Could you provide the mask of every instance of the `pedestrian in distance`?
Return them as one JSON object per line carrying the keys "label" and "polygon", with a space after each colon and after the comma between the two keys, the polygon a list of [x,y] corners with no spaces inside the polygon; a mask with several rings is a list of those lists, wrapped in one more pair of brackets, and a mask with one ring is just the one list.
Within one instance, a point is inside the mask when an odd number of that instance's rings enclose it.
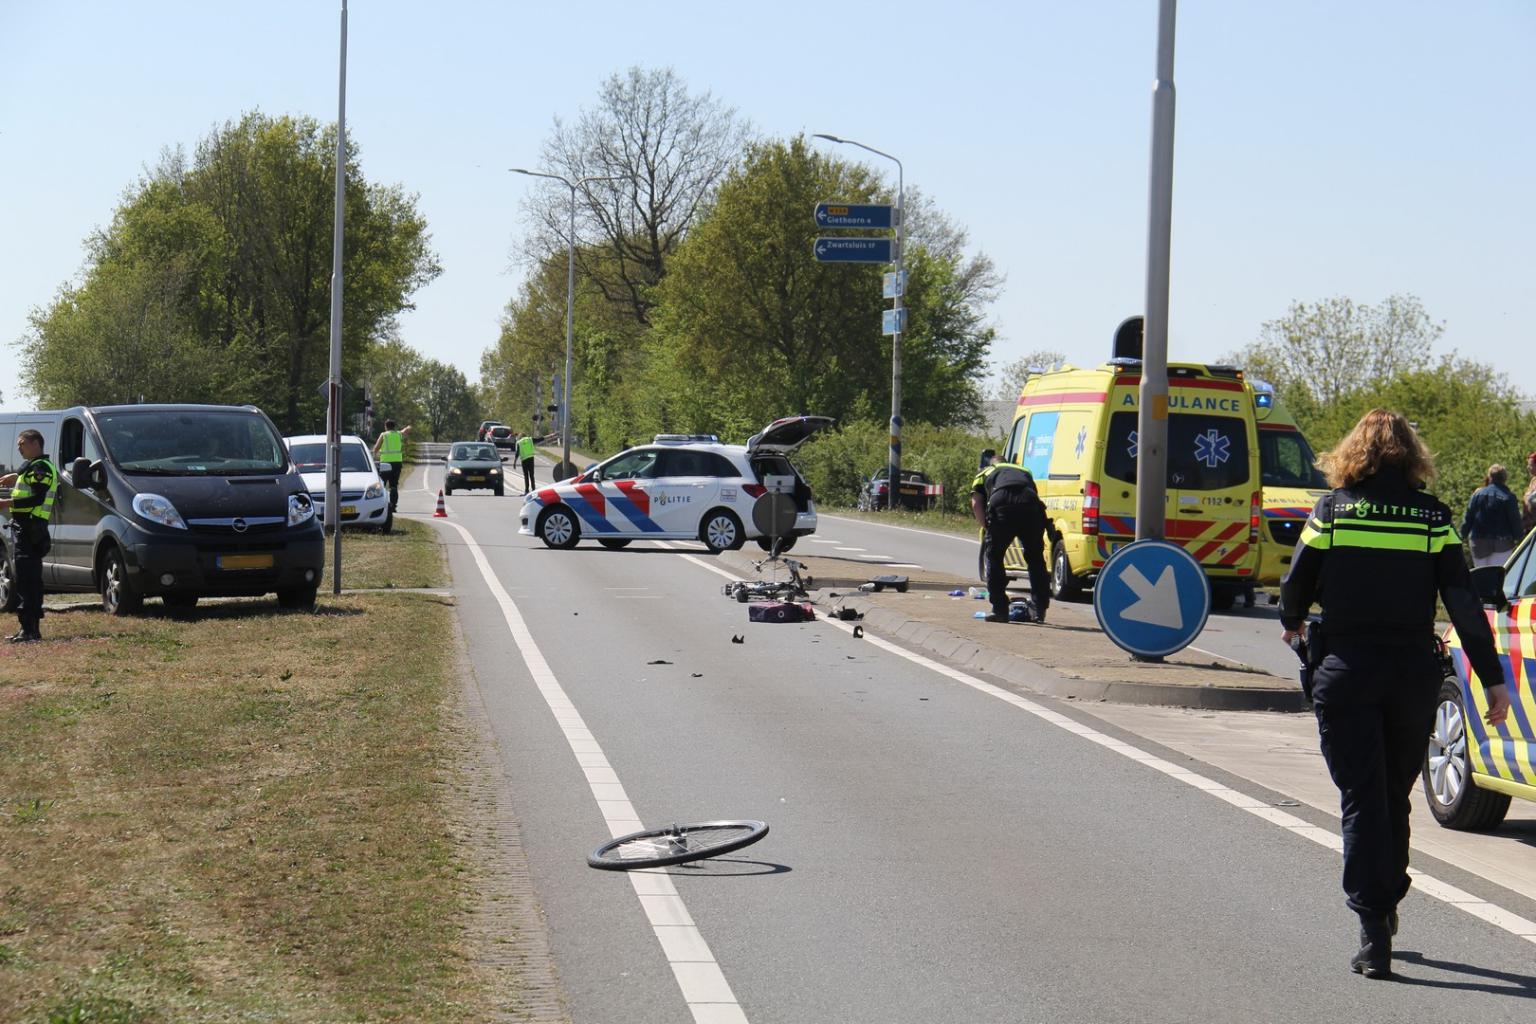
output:
{"label": "pedestrian in distance", "polygon": [[389,507],[392,515],[396,510],[398,503],[398,491],[403,473],[405,438],[412,428],[408,425],[402,429],[396,430],[396,420],[386,418],[384,431],[376,438],[373,449],[381,466],[387,470],[390,499]]}
{"label": "pedestrian in distance", "polygon": [[0,511],[10,512],[9,526],[14,533],[14,566],[18,596],[17,613],[20,627],[17,633],[5,638],[11,643],[23,643],[41,640],[40,624],[44,614],[42,569],[44,559],[51,547],[49,525],[57,491],[58,475],[56,467],[44,452],[42,434],[34,429],[25,429],[18,435],[17,450],[23,462],[17,472],[0,477],[0,487],[10,487],[10,496],[0,500]]}
{"label": "pedestrian in distance", "polygon": [[1507,471],[1505,465],[1493,464],[1487,471],[1484,486],[1472,495],[1462,521],[1461,532],[1469,548],[1474,567],[1488,565],[1502,565],[1523,536],[1521,502],[1507,487]]}
{"label": "pedestrian in distance", "polygon": [[1485,722],[1497,727],[1509,713],[1509,698],[1489,623],[1474,589],[1449,507],[1423,490],[1434,476],[1432,457],[1407,419],[1395,413],[1378,408],[1366,414],[1337,446],[1318,460],[1334,490],[1318,500],[1297,542],[1290,569],[1281,584],[1280,614],[1285,642],[1296,641],[1314,603],[1322,605],[1321,634],[1307,651],[1321,750],[1341,798],[1345,903],[1360,917],[1360,945],[1350,960],[1351,970],[1372,978],[1391,977],[1392,938],[1398,927],[1398,905],[1409,889],[1409,796],[1424,758],[1442,677],[1434,626],[1437,594],[1444,603],[1486,697]]}
{"label": "pedestrian in distance", "polygon": [[1522,529],[1524,533],[1529,533],[1532,529],[1536,529],[1536,452],[1532,452],[1527,456],[1526,465],[1530,480],[1522,499]]}
{"label": "pedestrian in distance", "polygon": [[982,457],[983,464],[973,481],[971,499],[973,515],[985,531],[983,539],[988,594],[992,610],[985,621],[1009,622],[1008,579],[1004,561],[1007,550],[1016,539],[1020,544],[1028,570],[1035,611],[1035,621],[1043,623],[1050,600],[1049,577],[1044,556],[1044,543],[1048,525],[1046,513],[1032,474],[1021,467],[998,459],[988,450]]}
{"label": "pedestrian in distance", "polygon": [[534,470],[535,443],[531,435],[524,435],[517,439],[517,454],[521,464],[523,479],[523,494],[527,494],[535,487]]}

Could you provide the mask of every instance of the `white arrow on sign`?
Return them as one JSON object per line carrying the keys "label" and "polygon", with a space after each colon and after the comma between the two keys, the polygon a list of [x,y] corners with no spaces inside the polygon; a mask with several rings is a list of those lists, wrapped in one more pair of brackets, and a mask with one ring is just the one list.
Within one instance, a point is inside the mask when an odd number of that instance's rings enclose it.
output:
{"label": "white arrow on sign", "polygon": [[1138,600],[1120,613],[1122,618],[1175,630],[1183,629],[1183,620],[1173,566],[1165,566],[1155,585],[1149,581],[1136,566],[1130,565],[1120,574],[1120,578],[1136,595]]}

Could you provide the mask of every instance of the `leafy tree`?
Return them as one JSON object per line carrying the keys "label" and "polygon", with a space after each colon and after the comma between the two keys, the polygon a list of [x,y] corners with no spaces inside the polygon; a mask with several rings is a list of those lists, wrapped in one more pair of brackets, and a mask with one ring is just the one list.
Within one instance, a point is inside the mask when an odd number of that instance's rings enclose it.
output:
{"label": "leafy tree", "polygon": [[1332,297],[1312,304],[1294,303],[1284,317],[1262,324],[1259,340],[1227,359],[1289,391],[1304,390],[1325,406],[1348,394],[1429,365],[1435,343],[1443,333],[1444,325],[1431,319],[1418,298],[1410,295],[1390,295],[1378,306],[1357,304],[1347,297]]}
{"label": "leafy tree", "polygon": [[463,371],[435,360],[427,360],[416,376],[416,383],[426,420],[426,427],[433,441],[473,438],[482,416]]}
{"label": "leafy tree", "polygon": [[1003,367],[996,386],[993,397],[1000,401],[1014,401],[1018,398],[1026,382],[1032,377],[1049,369],[1053,366],[1066,361],[1065,354],[1054,350],[1040,349],[1028,353]]}
{"label": "leafy tree", "polygon": [[373,348],[365,359],[362,379],[368,388],[373,403],[376,431],[381,430],[384,419],[393,419],[401,425],[425,422],[426,416],[420,386],[426,363],[421,354],[403,341],[397,333],[392,332]]}
{"label": "leafy tree", "polygon": [[[129,192],[108,229],[91,237],[81,285],[63,288],[49,308],[33,311],[31,332],[23,344],[23,379],[45,405],[133,400],[253,402],[267,409],[285,430],[312,423],[324,408],[320,385],[328,372],[335,135],[312,119],[249,114],[222,126],[198,144],[190,164],[179,150],[169,154]],[[354,366],[408,304],[409,294],[440,273],[414,199],[393,186],[372,185],[362,178],[355,148],[348,148],[344,260],[344,366]]]}

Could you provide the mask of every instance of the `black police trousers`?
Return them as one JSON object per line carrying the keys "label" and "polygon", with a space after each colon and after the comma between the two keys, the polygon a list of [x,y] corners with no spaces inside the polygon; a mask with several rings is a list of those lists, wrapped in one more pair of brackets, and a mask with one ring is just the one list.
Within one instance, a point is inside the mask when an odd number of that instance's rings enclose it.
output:
{"label": "black police trousers", "polygon": [[381,468],[386,468],[387,472],[385,480],[389,494],[389,508],[392,514],[397,510],[399,485],[403,472],[404,463],[399,461],[394,463],[381,463]]}
{"label": "black police trousers", "polygon": [[995,615],[1004,616],[1008,614],[1007,576],[1004,561],[1007,550],[1016,539],[1020,544],[1029,576],[1033,602],[1042,614],[1050,604],[1050,577],[1044,556],[1046,519],[1043,506],[1037,501],[994,506],[987,511],[986,560],[987,566],[986,581],[992,610]]}
{"label": "black police trousers", "polygon": [[1319,726],[1322,753],[1341,798],[1343,850],[1343,884],[1347,905],[1364,919],[1381,918],[1393,910],[1409,890],[1409,797],[1423,763],[1441,681],[1439,661],[1427,636],[1422,647],[1394,646],[1344,638],[1330,638],[1328,654],[1313,675],[1313,703]]}
{"label": "black police trousers", "polygon": [[[45,526],[38,529],[24,528],[19,531],[16,543],[14,561],[18,599],[17,614],[22,633],[37,633],[44,611],[43,560],[52,546]],[[41,538],[28,535],[34,533],[41,533]]]}

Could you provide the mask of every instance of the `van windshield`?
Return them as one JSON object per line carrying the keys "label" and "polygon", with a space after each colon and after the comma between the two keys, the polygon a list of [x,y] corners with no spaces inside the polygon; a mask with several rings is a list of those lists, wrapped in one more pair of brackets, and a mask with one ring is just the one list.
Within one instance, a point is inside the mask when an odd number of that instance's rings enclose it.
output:
{"label": "van windshield", "polygon": [[[290,450],[294,463],[301,473],[306,472],[324,471],[326,463],[326,443],[310,443],[294,444]],[[363,445],[355,442],[341,443],[341,472],[370,472],[372,468]]]}
{"label": "van windshield", "polygon": [[263,417],[249,410],[136,410],[98,414],[96,421],[109,454],[124,472],[166,475],[219,476],[280,474],[287,470],[288,458],[282,440]]}
{"label": "van windshield", "polygon": [[1261,430],[1259,435],[1261,475],[1264,486],[1327,489],[1327,483],[1323,473],[1316,467],[1314,454],[1305,438],[1298,430]]}
{"label": "van windshield", "polygon": [[[1169,418],[1167,453],[1167,487],[1182,490],[1219,490],[1249,484],[1249,457],[1246,420],[1237,417],[1174,413]],[[1138,440],[1138,414],[1132,410],[1112,414],[1105,456],[1105,472],[1110,478],[1135,483]]]}

